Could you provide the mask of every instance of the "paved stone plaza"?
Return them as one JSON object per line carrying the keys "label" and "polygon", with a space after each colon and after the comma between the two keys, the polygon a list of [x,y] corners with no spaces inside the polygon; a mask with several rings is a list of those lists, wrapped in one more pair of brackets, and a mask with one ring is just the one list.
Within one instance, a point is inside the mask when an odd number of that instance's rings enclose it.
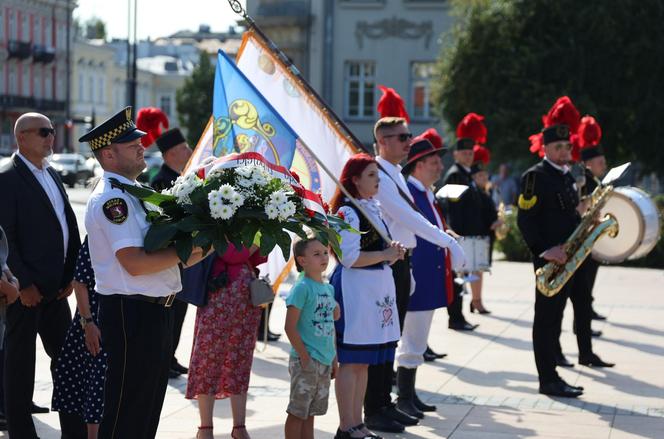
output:
{"label": "paved stone plaza", "polygon": [[[586,394],[578,400],[551,398],[537,394],[537,381],[530,340],[533,296],[533,281],[529,264],[496,262],[493,275],[487,276],[485,305],[494,313],[488,316],[468,315],[470,321],[481,324],[474,333],[461,333],[446,329],[447,317],[445,310],[436,312],[430,343],[434,350],[449,353],[445,360],[427,364],[418,371],[418,390],[424,400],[439,405],[437,414],[427,416],[420,426],[409,428],[407,434],[385,436],[390,437],[471,439],[546,438],[586,438],[591,439],[664,438],[664,294],[664,271],[607,267],[600,268],[596,291],[597,310],[609,317],[606,323],[594,322],[592,326],[605,332],[594,344],[596,352],[605,360],[618,363],[615,368],[603,370],[577,366],[561,372],[566,381],[586,387]],[[289,388],[287,368],[288,344],[284,338],[280,342],[269,345],[265,351],[256,353],[251,381],[247,424],[252,438],[282,438]],[[196,405],[183,397],[186,379],[171,380],[166,397],[158,439],[193,438],[198,422]],[[40,346],[34,400],[41,405],[49,405],[52,388],[47,358]],[[216,438],[230,438],[231,423],[229,401],[219,401],[216,408]],[[338,417],[333,394],[328,414],[316,421],[317,437],[331,438],[337,426]],[[59,439],[57,414],[35,415],[41,439]],[[562,340],[564,351],[572,361],[577,358],[576,342],[571,329],[571,306],[567,307]],[[186,321],[178,357],[186,362],[190,353],[195,311],[191,308]],[[281,332],[285,314],[283,301],[278,299],[272,321],[272,329]]]}

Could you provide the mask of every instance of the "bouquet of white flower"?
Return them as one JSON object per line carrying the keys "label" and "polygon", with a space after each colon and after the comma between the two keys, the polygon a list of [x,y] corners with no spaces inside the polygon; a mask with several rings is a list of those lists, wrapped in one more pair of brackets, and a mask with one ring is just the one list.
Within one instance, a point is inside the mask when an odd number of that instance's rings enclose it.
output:
{"label": "bouquet of white flower", "polygon": [[305,226],[312,230],[323,244],[328,245],[340,256],[340,230],[350,228],[342,218],[326,214],[323,202],[318,195],[306,190],[287,169],[268,163],[259,153],[244,153],[206,160],[196,169],[177,178],[172,188],[159,193],[148,188],[125,184],[113,179],[112,184],[130,193],[146,203],[147,217],[151,225],[145,237],[144,246],[147,251],[174,246],[180,259],[186,262],[194,246],[201,247],[206,251],[212,247],[220,254],[225,253],[229,241],[238,248],[255,244],[259,245],[261,254],[267,255],[275,246],[279,246],[286,260],[290,255],[291,239],[287,230],[305,238]]}

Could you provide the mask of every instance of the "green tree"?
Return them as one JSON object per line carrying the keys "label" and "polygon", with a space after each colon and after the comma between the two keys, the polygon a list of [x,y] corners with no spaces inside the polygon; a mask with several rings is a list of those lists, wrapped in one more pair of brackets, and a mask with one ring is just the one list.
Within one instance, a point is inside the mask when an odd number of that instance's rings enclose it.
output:
{"label": "green tree", "polygon": [[454,0],[452,9],[458,18],[456,25],[446,37],[438,65],[439,81],[434,81],[434,105],[450,126],[455,126],[466,112],[472,111],[485,115],[489,134],[488,143],[495,161],[509,161],[523,168],[536,160],[529,152],[528,136],[541,130],[541,118],[558,96],[569,95],[581,113],[595,116],[603,128],[603,139],[608,161],[613,164],[628,160],[640,162],[646,171],[664,170],[664,156],[661,145],[664,140],[664,86],[664,3],[660,0],[584,0]]}
{"label": "green tree", "polygon": [[85,22],[84,28],[84,32],[82,32],[86,39],[100,39],[105,40],[107,36],[106,26],[105,22],[100,19],[96,17],[92,17]]}
{"label": "green tree", "polygon": [[182,87],[177,90],[176,95],[176,104],[180,126],[186,128],[187,132],[187,139],[190,145],[196,145],[212,113],[212,102],[215,68],[212,64],[209,55],[203,51],[200,54],[198,66],[194,69],[190,77],[186,79]]}

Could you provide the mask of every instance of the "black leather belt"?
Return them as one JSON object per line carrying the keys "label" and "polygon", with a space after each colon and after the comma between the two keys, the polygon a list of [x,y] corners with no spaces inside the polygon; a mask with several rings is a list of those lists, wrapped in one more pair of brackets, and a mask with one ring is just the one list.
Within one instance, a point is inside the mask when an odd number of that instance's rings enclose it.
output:
{"label": "black leather belt", "polygon": [[172,294],[167,296],[157,297],[145,296],[147,295],[134,294],[136,295],[119,295],[120,297],[128,299],[142,301],[155,304],[162,305],[165,307],[171,307],[175,298],[176,294]]}

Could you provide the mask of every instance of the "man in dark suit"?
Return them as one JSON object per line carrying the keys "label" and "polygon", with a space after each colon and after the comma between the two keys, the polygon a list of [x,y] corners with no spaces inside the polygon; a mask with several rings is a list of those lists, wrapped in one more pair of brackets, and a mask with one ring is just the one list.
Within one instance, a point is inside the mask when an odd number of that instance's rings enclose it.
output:
{"label": "man in dark suit", "polygon": [[[19,280],[20,298],[7,309],[4,382],[5,388],[5,404],[9,434],[12,438],[33,439],[37,437],[31,414],[31,399],[34,387],[36,336],[40,335],[44,347],[51,360],[51,370],[55,370],[55,362],[63,344],[72,316],[66,297],[71,294],[73,273],[80,242],[76,219],[61,181],[45,159],[52,153],[55,131],[49,119],[40,113],[26,113],[17,119],[14,130],[18,151],[7,164],[0,169],[0,185],[2,192],[0,199],[0,223],[6,232],[9,245],[8,266]],[[84,424],[80,417],[59,412],[63,438],[87,438]]]}
{"label": "man in dark suit", "polygon": [[[164,132],[156,141],[157,145],[162,154],[164,162],[159,171],[150,182],[153,189],[160,191],[171,188],[176,179],[180,176],[192,154],[192,151],[181,132],[177,127]],[[172,306],[174,318],[172,343],[173,355],[171,366],[169,373],[169,378],[175,378],[182,374],[188,373],[188,368],[180,364],[175,356],[187,310],[187,302],[175,299]]]}
{"label": "man in dark suit", "polygon": [[[451,184],[465,185],[469,187],[458,200],[448,200],[446,204],[446,214],[449,228],[461,236],[474,236],[482,234],[482,220],[480,214],[482,207],[482,202],[478,191],[473,182],[470,171],[473,160],[473,147],[475,143],[474,139],[461,137],[456,141],[453,154],[455,162],[444,176],[444,185]],[[451,304],[447,307],[449,318],[448,325],[450,329],[473,331],[478,325],[467,322],[462,311],[462,298],[463,286],[453,282],[454,298]]]}

